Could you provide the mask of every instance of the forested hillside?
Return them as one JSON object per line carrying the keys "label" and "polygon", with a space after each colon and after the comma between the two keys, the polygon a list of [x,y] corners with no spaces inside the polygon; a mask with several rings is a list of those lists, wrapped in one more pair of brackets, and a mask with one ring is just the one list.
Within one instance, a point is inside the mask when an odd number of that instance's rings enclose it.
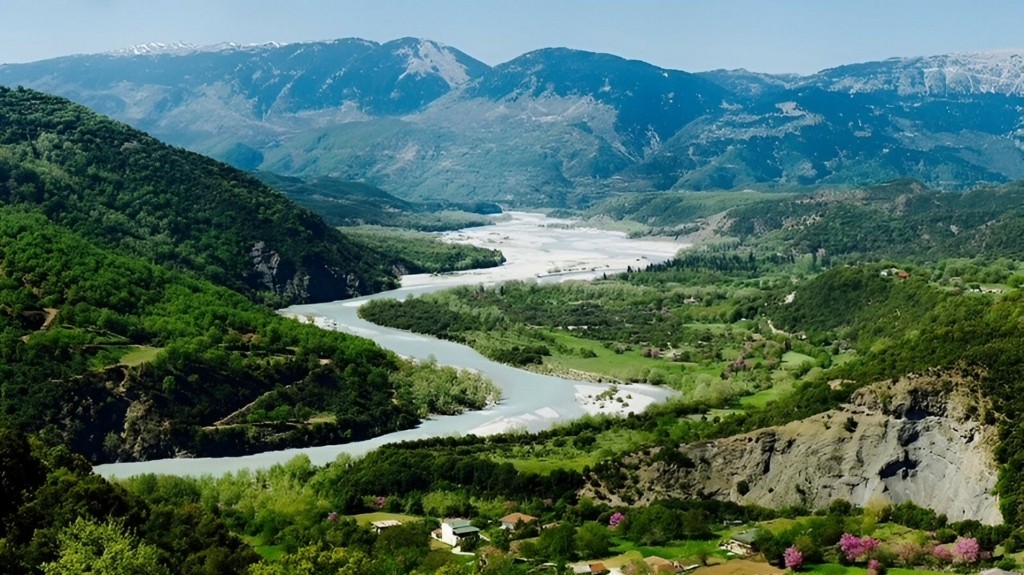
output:
{"label": "forested hillside", "polygon": [[66,444],[94,461],[193,455],[225,455],[286,446],[345,442],[411,426],[429,412],[457,412],[466,406],[481,407],[496,396],[494,389],[477,377],[405,362],[369,341],[285,319],[231,291],[132,256],[120,255],[93,246],[84,238],[19,207],[3,207],[0,216],[0,420],[19,429],[37,432],[46,440]]}
{"label": "forested hillside", "polygon": [[501,206],[487,202],[416,202],[403,200],[375,186],[326,176],[304,179],[257,171],[253,175],[268,185],[283,192],[288,198],[318,214],[330,225],[341,226],[376,225],[412,229],[427,232],[445,231],[492,224],[494,219],[488,216],[502,213]]}
{"label": "forested hillside", "polygon": [[0,568],[5,574],[16,575],[43,573],[54,575],[73,573],[147,573],[151,575],[240,575],[260,558],[242,540],[230,533],[221,519],[196,503],[140,497],[91,473],[89,462],[64,447],[48,447],[0,424],[0,466],[4,471],[0,484]]}
{"label": "forested hillside", "polygon": [[0,88],[0,203],[31,206],[51,219],[102,245],[202,277],[272,304],[326,301],[379,291],[396,285],[395,276],[376,251],[352,241],[326,225],[318,216],[297,206],[248,175],[213,160],[163,144],[148,136],[62,99],[28,90]]}
{"label": "forested hillside", "polygon": [[731,209],[727,215],[728,222],[723,229],[726,234],[756,242],[777,242],[803,254],[819,250],[822,256],[844,256],[876,258],[910,258],[923,261],[954,257],[1024,257],[1024,250],[1018,240],[1024,225],[1024,185],[1013,183],[995,187],[981,187],[962,193],[934,190],[914,180],[898,180],[881,185],[843,189],[825,189]]}

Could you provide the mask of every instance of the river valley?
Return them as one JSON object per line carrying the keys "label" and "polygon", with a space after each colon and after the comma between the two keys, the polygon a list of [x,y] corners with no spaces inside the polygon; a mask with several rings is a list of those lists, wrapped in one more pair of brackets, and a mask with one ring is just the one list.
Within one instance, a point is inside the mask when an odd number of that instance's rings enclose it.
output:
{"label": "river valley", "polygon": [[379,326],[359,318],[357,311],[361,303],[378,298],[404,298],[461,285],[490,284],[511,280],[560,281],[591,278],[668,259],[687,245],[664,240],[628,240],[622,232],[569,227],[569,222],[537,214],[512,212],[509,219],[490,226],[447,233],[445,239],[502,250],[507,262],[495,268],[440,275],[423,274],[403,276],[402,288],[361,298],[290,307],[280,312],[331,329],[365,337],[400,355],[423,360],[433,358],[442,364],[479,371],[502,389],[502,400],[489,408],[453,416],[432,417],[416,427],[367,440],[338,445],[290,449],[237,457],[219,458],[170,459],[98,465],[94,471],[108,478],[150,473],[194,476],[266,468],[303,453],[319,466],[334,460],[342,453],[358,455],[388,443],[446,435],[485,435],[511,430],[538,431],[589,413],[624,413],[639,411],[672,395],[669,389],[637,384],[620,387],[621,402],[596,398],[608,384],[576,381],[534,373],[493,362],[465,345]]}

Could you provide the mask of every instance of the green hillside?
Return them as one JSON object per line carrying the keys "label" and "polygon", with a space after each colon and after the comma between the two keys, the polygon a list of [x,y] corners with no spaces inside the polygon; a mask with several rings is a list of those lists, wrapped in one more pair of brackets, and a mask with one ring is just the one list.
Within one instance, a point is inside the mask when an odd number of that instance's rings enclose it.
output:
{"label": "green hillside", "polygon": [[403,200],[375,186],[326,176],[304,179],[279,175],[269,172],[254,172],[254,176],[273,188],[282,192],[294,202],[320,215],[330,225],[341,226],[376,225],[403,228],[429,232],[445,231],[492,224],[493,220],[488,215],[502,213],[500,206],[487,202],[416,202]]}
{"label": "green hillside", "polygon": [[213,281],[273,304],[334,300],[386,289],[396,284],[392,269],[381,264],[377,253],[346,238],[312,213],[297,206],[247,174],[210,159],[163,144],[145,134],[102,117],[69,101],[28,90],[0,89],[0,203],[35,206],[54,221],[99,244]]}
{"label": "green hillside", "polygon": [[136,258],[95,247],[81,236],[49,222],[41,215],[6,206],[0,215],[0,423],[38,433],[48,441],[64,443],[95,461],[194,455],[226,455],[299,445],[336,443],[365,438],[411,426],[428,413],[454,413],[466,407],[480,408],[495,397],[495,389],[476,376],[406,362],[367,340],[306,325],[279,316],[232,291]]}

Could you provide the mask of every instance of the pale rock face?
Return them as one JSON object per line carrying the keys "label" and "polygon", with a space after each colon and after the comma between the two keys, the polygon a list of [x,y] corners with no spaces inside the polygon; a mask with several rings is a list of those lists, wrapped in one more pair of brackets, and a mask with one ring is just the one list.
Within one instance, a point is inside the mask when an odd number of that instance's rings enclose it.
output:
{"label": "pale rock face", "polygon": [[466,67],[459,62],[455,54],[445,47],[429,41],[421,41],[415,50],[408,48],[403,48],[397,53],[407,58],[406,70],[399,79],[408,75],[413,75],[419,77],[435,74],[439,75],[452,89],[464,85],[470,78]]}
{"label": "pale rock face", "polygon": [[[982,94],[1024,95],[1024,52],[1011,50],[974,53],[959,53],[913,58],[891,59],[884,62],[885,68],[878,67],[865,74],[855,72],[834,78],[828,88],[837,91],[862,92],[893,91],[902,96],[936,96]],[[816,76],[831,76],[828,70]],[[813,83],[816,77],[812,76],[808,79]]]}
{"label": "pale rock face", "polygon": [[[950,520],[976,519],[986,524],[1002,523],[997,497],[993,495],[998,470],[992,454],[996,431],[979,420],[986,409],[982,400],[963,385],[924,376],[904,379],[890,386],[879,383],[856,393],[850,405],[800,421],[716,441],[682,447],[680,451],[694,462],[689,468],[642,460],[636,486],[640,504],[671,496],[705,497],[770,507],[803,504],[819,509],[840,498],[862,507],[870,503],[911,501],[947,515]],[[630,487],[610,494],[598,487],[594,495],[615,501]],[[745,481],[749,489],[741,494],[740,481]]]}

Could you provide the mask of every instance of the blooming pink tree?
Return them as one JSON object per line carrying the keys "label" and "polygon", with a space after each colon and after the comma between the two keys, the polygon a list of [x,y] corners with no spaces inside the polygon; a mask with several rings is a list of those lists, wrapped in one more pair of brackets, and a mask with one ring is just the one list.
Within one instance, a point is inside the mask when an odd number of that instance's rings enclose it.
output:
{"label": "blooming pink tree", "polygon": [[880,541],[869,536],[859,537],[848,533],[844,533],[839,540],[839,545],[840,549],[848,561],[853,562],[867,558],[880,545]]}
{"label": "blooming pink tree", "polygon": [[802,568],[804,561],[803,553],[793,546],[789,546],[784,552],[783,557],[785,567],[794,571],[799,570]]}
{"label": "blooming pink tree", "polygon": [[610,516],[609,521],[609,527],[613,529],[617,527],[625,518],[625,515],[620,512],[616,512]]}
{"label": "blooming pink tree", "polygon": [[960,564],[973,564],[978,562],[981,554],[981,550],[980,545],[975,538],[958,538],[954,544],[951,553],[953,562]]}

